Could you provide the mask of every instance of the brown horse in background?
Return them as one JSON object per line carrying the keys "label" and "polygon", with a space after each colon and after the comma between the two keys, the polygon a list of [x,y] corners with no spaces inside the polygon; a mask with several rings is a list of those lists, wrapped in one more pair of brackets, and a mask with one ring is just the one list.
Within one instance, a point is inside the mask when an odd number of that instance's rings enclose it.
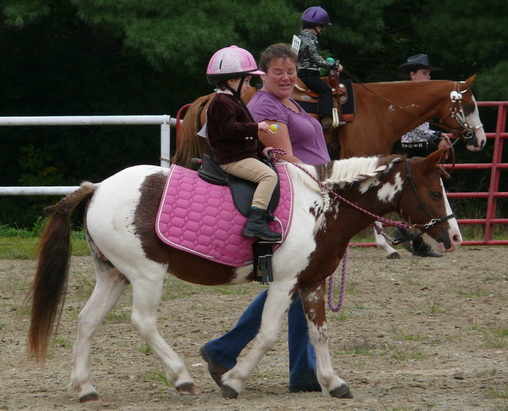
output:
{"label": "brown horse in background", "polygon": [[356,111],[354,121],[330,132],[328,136],[329,143],[340,143],[340,158],[390,153],[395,143],[400,140],[402,135],[427,121],[435,120],[436,125],[445,131],[460,135],[465,132],[470,134],[470,139],[466,143],[469,151],[479,151],[485,146],[486,138],[479,115],[477,104],[471,89],[476,77],[472,76],[463,82],[441,80],[368,83],[359,83],[353,84]]}
{"label": "brown horse in background", "polygon": [[[442,80],[434,80],[417,82],[411,81],[368,83],[353,83],[355,103],[355,113],[354,120],[340,127],[328,130],[325,134],[332,159],[391,153],[396,142],[400,140],[401,136],[421,124],[432,119],[437,119],[437,124],[446,131],[459,135],[466,132],[471,136],[467,143],[467,148],[472,151],[479,151],[485,146],[486,138],[478,112],[477,104],[471,89],[476,76],[472,76],[463,82]],[[189,166],[191,157],[200,157],[202,153],[208,151],[206,142],[196,134],[204,123],[206,108],[214,93],[197,98],[190,106],[177,133],[176,153],[172,161],[177,164]],[[255,92],[253,87],[242,99],[247,103]]]}

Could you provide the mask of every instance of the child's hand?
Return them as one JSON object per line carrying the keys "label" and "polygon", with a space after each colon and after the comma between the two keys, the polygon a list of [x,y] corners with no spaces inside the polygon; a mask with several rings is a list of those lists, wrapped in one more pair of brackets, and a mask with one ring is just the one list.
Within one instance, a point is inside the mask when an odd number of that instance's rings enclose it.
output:
{"label": "child's hand", "polygon": [[258,130],[262,131],[267,132],[269,131],[269,127],[270,127],[268,123],[264,121],[262,121],[258,123]]}
{"label": "child's hand", "polygon": [[264,121],[258,123],[258,129],[264,131],[264,132],[268,132],[272,134],[276,134],[279,129],[279,125],[276,123],[274,123],[270,124]]}

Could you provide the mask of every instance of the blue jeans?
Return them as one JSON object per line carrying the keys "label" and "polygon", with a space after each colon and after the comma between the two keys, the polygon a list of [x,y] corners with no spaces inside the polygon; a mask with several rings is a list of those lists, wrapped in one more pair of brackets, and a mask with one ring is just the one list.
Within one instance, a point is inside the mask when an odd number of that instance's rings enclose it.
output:
{"label": "blue jeans", "polygon": [[[296,296],[291,303],[288,312],[288,337],[289,359],[289,386],[295,388],[320,389],[315,373],[316,362],[314,349],[309,340],[307,325],[300,297]],[[257,334],[261,324],[262,313],[267,295],[267,289],[257,296],[244,312],[233,329],[221,337],[210,341],[205,346],[206,352],[213,361],[227,368],[233,368],[236,364],[237,357],[243,349]]]}

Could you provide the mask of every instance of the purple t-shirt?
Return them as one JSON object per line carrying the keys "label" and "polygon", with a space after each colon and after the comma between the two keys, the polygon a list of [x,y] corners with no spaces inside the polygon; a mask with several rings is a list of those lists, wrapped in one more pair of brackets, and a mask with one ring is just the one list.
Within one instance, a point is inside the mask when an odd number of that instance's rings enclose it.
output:
{"label": "purple t-shirt", "polygon": [[288,129],[294,155],[306,164],[317,165],[327,163],[330,159],[322,129],[319,121],[309,115],[293,100],[293,101],[300,109],[299,113],[294,112],[283,104],[273,95],[265,91],[258,91],[248,104],[248,108],[256,122],[265,121],[276,121],[285,124]]}

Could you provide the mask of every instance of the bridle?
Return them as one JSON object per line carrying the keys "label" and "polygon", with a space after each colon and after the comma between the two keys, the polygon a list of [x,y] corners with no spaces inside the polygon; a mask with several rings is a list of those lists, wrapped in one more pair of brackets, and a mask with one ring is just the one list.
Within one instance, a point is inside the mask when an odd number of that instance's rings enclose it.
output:
{"label": "bridle", "polygon": [[[412,226],[420,229],[420,233],[412,235],[412,239],[419,237],[429,230],[434,226],[438,224],[443,223],[455,217],[454,213],[441,217],[433,217],[426,206],[421,200],[417,192],[416,186],[412,174],[409,159],[406,159],[404,163],[405,172],[406,176],[403,184],[409,184],[418,202],[419,207],[426,213],[429,219],[428,223],[422,224],[415,224]],[[394,240],[394,243],[397,244],[405,240],[400,241]],[[399,207],[399,214],[403,216],[400,206]]]}
{"label": "bridle", "polygon": [[[476,131],[477,130],[483,127],[482,123],[474,127],[469,124],[463,106],[463,95],[470,91],[469,87],[462,90],[460,88],[459,82],[454,82],[454,88],[449,92],[450,104],[450,109],[448,115],[436,122],[432,122],[432,124],[454,134],[460,135],[466,144],[467,145],[475,145]],[[443,123],[447,118],[451,118],[457,122],[459,128],[453,128]],[[454,144],[459,140],[457,139],[453,144]]]}

